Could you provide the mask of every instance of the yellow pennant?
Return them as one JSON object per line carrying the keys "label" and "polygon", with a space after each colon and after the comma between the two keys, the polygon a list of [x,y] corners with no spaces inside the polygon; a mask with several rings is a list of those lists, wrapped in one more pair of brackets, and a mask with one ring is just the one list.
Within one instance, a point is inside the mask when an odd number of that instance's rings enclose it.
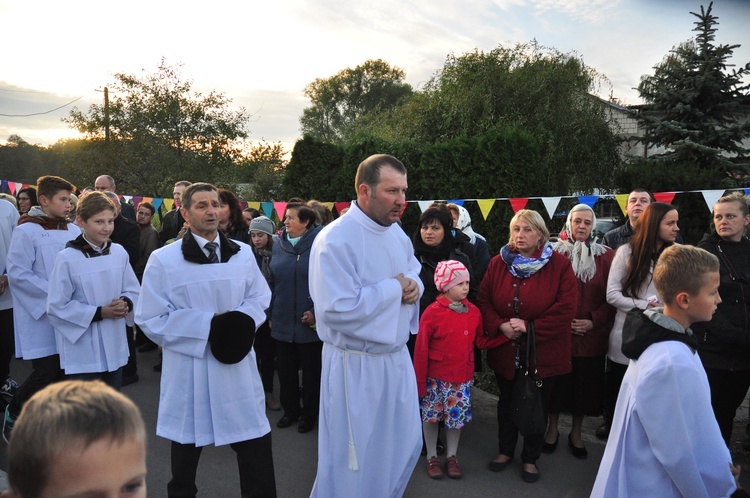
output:
{"label": "yellow pennant", "polygon": [[623,215],[625,215],[626,211],[627,201],[629,194],[616,194],[615,197]]}
{"label": "yellow pennant", "polygon": [[497,199],[477,199],[476,201],[479,206],[485,222],[489,214]]}

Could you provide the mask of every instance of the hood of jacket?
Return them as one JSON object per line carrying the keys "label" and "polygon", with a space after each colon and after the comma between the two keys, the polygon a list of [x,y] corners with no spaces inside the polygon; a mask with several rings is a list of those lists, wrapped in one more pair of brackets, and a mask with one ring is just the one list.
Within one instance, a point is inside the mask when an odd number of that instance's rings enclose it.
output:
{"label": "hood of jacket", "polygon": [[627,358],[637,360],[646,349],[653,344],[666,341],[677,341],[686,344],[695,352],[697,345],[697,341],[690,329],[683,328],[679,323],[663,314],[663,310],[659,308],[645,310],[645,311],[635,308],[627,313],[622,332],[622,352]]}

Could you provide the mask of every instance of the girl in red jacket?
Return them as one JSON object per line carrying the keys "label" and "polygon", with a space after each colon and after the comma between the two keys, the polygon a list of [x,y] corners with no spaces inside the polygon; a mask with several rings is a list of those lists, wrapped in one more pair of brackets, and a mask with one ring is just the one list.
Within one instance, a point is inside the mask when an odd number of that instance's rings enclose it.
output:
{"label": "girl in red jacket", "polygon": [[482,318],[478,308],[467,300],[470,276],[466,267],[457,260],[446,260],[438,263],[434,273],[434,282],[440,294],[434,303],[427,307],[421,317],[414,355],[414,364],[420,398],[424,437],[427,449],[427,468],[429,476],[435,480],[444,476],[436,451],[436,445],[440,422],[444,423],[446,429],[447,449],[446,471],[450,478],[457,479],[462,475],[456,456],[461,427],[472,419],[470,398],[474,369],[474,342],[477,335],[482,333]]}

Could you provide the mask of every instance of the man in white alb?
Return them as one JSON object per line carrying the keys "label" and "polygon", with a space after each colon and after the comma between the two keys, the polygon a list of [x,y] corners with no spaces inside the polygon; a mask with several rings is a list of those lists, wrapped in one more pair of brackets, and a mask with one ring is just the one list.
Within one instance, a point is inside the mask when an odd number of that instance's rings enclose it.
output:
{"label": "man in white alb", "polygon": [[406,169],[398,159],[387,155],[373,155],[359,165],[355,181],[357,197],[348,213],[327,226],[314,241],[310,258],[310,291],[315,307],[318,335],[323,342],[317,477],[311,496],[320,497],[342,496],[402,496],[421,451],[421,425],[415,376],[406,345],[409,334],[418,331],[418,301],[424,289],[419,277],[420,265],[414,256],[412,244],[397,222],[404,207],[407,184]]}

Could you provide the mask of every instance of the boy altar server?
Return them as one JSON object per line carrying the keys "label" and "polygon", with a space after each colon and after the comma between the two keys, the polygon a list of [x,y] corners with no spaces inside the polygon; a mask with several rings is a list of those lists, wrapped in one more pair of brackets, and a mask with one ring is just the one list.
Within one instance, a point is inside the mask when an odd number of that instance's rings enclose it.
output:
{"label": "boy altar server", "polygon": [[659,296],[664,304],[664,309],[633,310],[628,313],[623,331],[623,352],[630,360],[617,401],[611,431],[591,496],[596,497],[727,497],[736,489],[735,474],[739,477],[739,467],[731,466],[731,457],[712,411],[708,381],[696,349],[697,342],[689,327],[695,322],[709,321],[721,300],[719,296],[719,260],[703,249],[682,245],[674,245],[663,252],[654,269],[654,282]]}
{"label": "boy altar server", "polygon": [[237,454],[242,496],[276,497],[270,426],[265,414],[265,395],[251,347],[257,326],[266,319],[265,310],[270,304],[271,292],[255,261],[254,254],[248,245],[227,239],[218,228],[219,197],[215,186],[204,183],[194,183],[183,191],[181,211],[190,228],[183,238],[152,253],[144,273],[141,293],[136,308],[135,318],[148,337],[164,349],[157,430],[157,435],[172,440],[171,459],[172,478],[167,487],[169,497],[196,496],[195,476],[202,447],[208,445],[230,445]]}
{"label": "boy altar server", "polygon": [[46,312],[49,281],[56,257],[68,241],[75,239],[80,233],[78,227],[68,222],[67,217],[70,211],[70,194],[74,188],[72,184],[58,176],[42,176],[37,181],[37,195],[39,206],[32,207],[29,212],[21,217],[12,237],[8,253],[7,270],[9,285],[13,299],[16,357],[31,360],[33,371],[19,389],[6,409],[3,427],[3,439],[9,441],[15,421],[25,402],[38,391],[62,377],[55,334]]}
{"label": "boy altar server", "polygon": [[114,225],[116,208],[110,199],[101,192],[91,192],[82,198],[77,208],[77,223],[84,233],[66,244],[66,248],[58,255],[50,279],[47,307],[49,318],[58,336],[61,367],[70,378],[84,380],[100,379],[118,391],[121,386],[123,368],[129,357],[126,333],[126,316],[132,327],[132,310],[140,289],[136,276],[129,263],[129,256],[123,247],[109,241]]}

